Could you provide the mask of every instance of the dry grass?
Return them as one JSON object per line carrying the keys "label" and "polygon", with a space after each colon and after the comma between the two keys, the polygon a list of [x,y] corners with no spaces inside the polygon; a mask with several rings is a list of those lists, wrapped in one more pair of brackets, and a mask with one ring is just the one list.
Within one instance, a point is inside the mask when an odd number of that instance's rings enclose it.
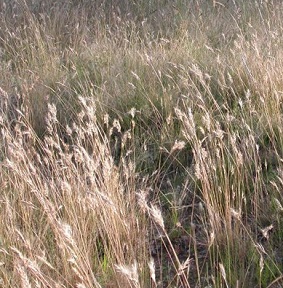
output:
{"label": "dry grass", "polygon": [[282,62],[283,58],[282,41],[282,5],[280,1],[160,1],[42,1],[15,0],[0,2],[0,138],[0,186],[0,287],[242,287],[282,287],[283,251],[283,199]]}

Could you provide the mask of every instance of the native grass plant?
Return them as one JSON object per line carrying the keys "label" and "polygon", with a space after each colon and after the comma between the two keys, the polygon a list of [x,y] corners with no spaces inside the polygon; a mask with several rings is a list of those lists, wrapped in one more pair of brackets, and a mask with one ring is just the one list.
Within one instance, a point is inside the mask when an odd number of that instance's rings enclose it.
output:
{"label": "native grass plant", "polygon": [[282,63],[282,1],[206,1],[202,0],[152,1],[55,1],[5,0],[0,3],[0,93],[1,163],[0,285],[4,287],[267,287],[281,287],[283,280],[283,208]]}
{"label": "native grass plant", "polygon": [[[8,128],[8,122],[2,113],[1,124],[1,140],[4,144],[1,181],[2,188],[1,203],[1,216],[3,220],[1,228],[1,261],[2,283],[4,287],[33,287],[37,285],[45,287],[117,287],[123,284],[132,287],[140,287],[140,278],[130,279],[117,275],[120,266],[139,261],[139,274],[145,273],[140,265],[147,257],[144,220],[135,203],[135,191],[131,185],[134,175],[129,166],[125,167],[123,177],[116,169],[107,142],[100,133],[94,115],[93,106],[81,99],[85,110],[80,111],[81,123],[68,128],[68,132],[72,139],[72,143],[62,143],[58,137],[56,111],[54,104],[48,104],[46,121],[47,131],[43,142],[37,141],[36,137],[23,116],[19,118],[12,132]],[[120,177],[125,178],[122,185]]]}

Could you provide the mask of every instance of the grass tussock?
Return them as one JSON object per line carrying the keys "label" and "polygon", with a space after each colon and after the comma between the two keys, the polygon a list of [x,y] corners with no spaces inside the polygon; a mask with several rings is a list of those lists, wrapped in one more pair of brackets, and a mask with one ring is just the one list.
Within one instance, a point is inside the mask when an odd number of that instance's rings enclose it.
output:
{"label": "grass tussock", "polygon": [[278,1],[198,1],[182,0],[172,1],[54,1],[5,0],[0,3],[0,187],[0,287],[11,287],[242,287],[270,288],[283,286],[283,218],[283,145],[282,18],[282,3]]}

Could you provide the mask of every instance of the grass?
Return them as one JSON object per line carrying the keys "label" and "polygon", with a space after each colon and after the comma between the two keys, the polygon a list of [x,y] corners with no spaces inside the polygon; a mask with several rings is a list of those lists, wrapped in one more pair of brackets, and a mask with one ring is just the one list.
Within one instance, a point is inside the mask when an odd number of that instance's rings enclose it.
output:
{"label": "grass", "polygon": [[187,0],[165,1],[41,1],[17,0],[0,3],[0,138],[0,189],[0,287],[194,287],[209,288],[248,287],[269,288],[282,286],[283,257],[282,252],[283,170],[282,65],[282,4],[278,1],[193,1]]}

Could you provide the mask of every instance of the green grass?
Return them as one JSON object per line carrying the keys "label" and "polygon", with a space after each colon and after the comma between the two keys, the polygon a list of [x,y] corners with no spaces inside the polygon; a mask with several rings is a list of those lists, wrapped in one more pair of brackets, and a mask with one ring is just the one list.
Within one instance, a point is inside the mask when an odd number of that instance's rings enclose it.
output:
{"label": "green grass", "polygon": [[55,1],[4,0],[0,5],[0,166],[0,220],[0,287],[203,287],[272,288],[282,285],[283,136],[282,5],[279,1],[206,1],[202,0],[150,1]]}

